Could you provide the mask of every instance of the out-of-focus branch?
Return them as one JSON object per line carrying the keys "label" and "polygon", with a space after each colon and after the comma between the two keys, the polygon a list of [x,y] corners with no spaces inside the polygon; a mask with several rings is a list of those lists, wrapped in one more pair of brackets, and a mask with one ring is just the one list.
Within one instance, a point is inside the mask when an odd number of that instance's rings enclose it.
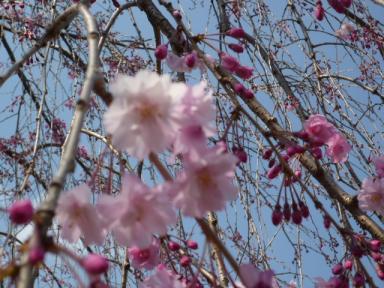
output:
{"label": "out-of-focus branch", "polygon": [[[46,232],[51,225],[58,199],[65,182],[66,176],[70,173],[74,171],[75,165],[75,159],[76,151],[80,136],[81,130],[90,99],[90,95],[96,80],[98,68],[98,33],[95,19],[89,11],[88,7],[83,4],[78,4],[75,9],[83,15],[85,21],[88,34],[89,48],[89,58],[87,71],[84,84],[81,93],[80,98],[77,102],[72,127],[66,142],[60,163],[59,169],[49,186],[47,196],[37,212],[38,220],[36,220],[34,233],[30,241],[30,245],[39,245],[40,241],[46,237]],[[23,256],[24,265],[21,267],[17,283],[17,288],[26,288],[33,287],[34,279],[32,271],[33,267],[26,261],[28,257],[27,251]],[[50,28],[50,30],[55,31],[55,28]]]}

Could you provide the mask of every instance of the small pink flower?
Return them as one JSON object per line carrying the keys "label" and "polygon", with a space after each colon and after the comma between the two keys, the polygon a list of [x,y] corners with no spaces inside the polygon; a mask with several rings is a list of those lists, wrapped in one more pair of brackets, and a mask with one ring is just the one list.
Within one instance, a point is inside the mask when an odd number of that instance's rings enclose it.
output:
{"label": "small pink flower", "polygon": [[227,35],[234,38],[244,38],[246,36],[244,30],[241,28],[232,28],[226,31],[226,35]]}
{"label": "small pink flower", "polygon": [[198,58],[197,59],[197,55],[195,51],[192,51],[190,54],[186,55],[184,59],[185,63],[188,67],[192,69],[193,68],[194,68]]}
{"label": "small pink flower", "polygon": [[152,242],[152,234],[156,233],[163,235],[167,233],[167,225],[171,225],[175,223],[176,219],[176,215],[165,191],[165,186],[159,186],[152,189],[143,184],[140,179],[132,175],[124,174],[122,181],[121,193],[116,197],[105,195],[102,196],[97,206],[98,209],[103,216],[104,222],[108,225],[119,244],[125,246],[136,246],[140,248],[147,248]]}
{"label": "small pink flower", "polygon": [[199,153],[191,153],[184,156],[184,170],[175,181],[179,184],[179,187],[173,191],[174,198],[173,201],[176,207],[180,208],[183,214],[192,217],[203,217],[206,212],[222,210],[225,206],[226,202],[235,199],[238,191],[234,186],[232,182],[237,161],[237,159],[234,155],[226,153],[219,147],[215,147],[204,150]]}
{"label": "small pink flower", "polygon": [[381,178],[384,178],[384,156],[379,156],[381,157],[378,157],[373,160],[375,167],[377,176]]}
{"label": "small pink flower", "polygon": [[180,104],[178,107],[178,114],[180,115],[179,124],[181,128],[178,133],[174,144],[174,153],[177,154],[183,152],[193,151],[203,149],[206,145],[206,137],[214,136],[215,128],[213,124],[215,119],[215,108],[213,104],[212,92],[207,89],[207,83],[203,81],[196,85],[188,87],[186,92],[182,97]]}
{"label": "small pink flower", "polygon": [[235,73],[238,68],[240,65],[239,61],[235,58],[223,52],[223,53],[220,54],[221,62],[222,68],[230,72]]}
{"label": "small pink flower", "polygon": [[15,202],[8,208],[8,210],[9,216],[11,221],[16,224],[25,224],[29,223],[32,219],[33,218],[34,210],[32,204],[30,200],[19,200]]}
{"label": "small pink flower", "polygon": [[176,275],[172,272],[166,269],[167,268],[163,265],[159,265],[156,270],[156,273],[147,278],[141,283],[140,282],[139,288],[187,288],[187,285],[183,282],[179,281]]}
{"label": "small pink flower", "polygon": [[198,249],[198,243],[195,241],[191,240],[187,240],[186,245],[187,243],[187,247],[194,250]]}
{"label": "small pink flower", "polygon": [[170,69],[171,69],[176,72],[191,72],[194,68],[198,68],[202,71],[204,71],[205,67],[203,63],[197,56],[196,52],[194,50],[192,53],[187,55],[181,56],[176,55],[172,53],[168,53],[167,59],[167,63]]}
{"label": "small pink flower", "polygon": [[375,211],[380,214],[384,216],[384,178],[368,178],[363,181],[361,189],[358,195],[358,200],[360,209],[367,211]]}
{"label": "small pink flower", "polygon": [[117,147],[125,150],[132,155],[140,159],[147,157],[150,152],[161,152],[170,146],[176,136],[176,133],[179,128],[178,121],[179,116],[176,109],[181,97],[187,90],[186,85],[181,83],[172,83],[170,77],[166,75],[158,75],[157,73],[148,71],[140,71],[134,77],[126,76],[119,76],[111,86],[111,92],[114,96],[114,100],[104,116],[104,124],[108,133],[112,134],[112,143]]}
{"label": "small pink flower", "polygon": [[341,4],[346,8],[349,8],[352,4],[352,0],[340,0]]}
{"label": "small pink flower", "polygon": [[152,269],[158,265],[160,261],[159,250],[159,244],[157,240],[154,240],[151,245],[145,248],[140,248],[136,246],[132,247],[128,249],[128,255],[131,261],[132,266],[137,269],[141,269],[143,268],[148,270]]}
{"label": "small pink flower", "polygon": [[85,183],[67,192],[62,193],[58,201],[58,205],[56,209],[56,214],[58,222],[62,228],[62,237],[70,242],[76,242],[81,236],[84,237],[84,242],[87,246],[92,243],[99,244],[103,243],[105,235],[105,231],[102,224],[101,218],[96,209],[90,202],[91,192],[90,188]]}
{"label": "small pink flower", "polygon": [[274,277],[274,272],[271,270],[262,271],[260,270],[252,264],[241,264],[239,270],[240,268],[240,273],[241,279],[243,282],[244,287],[260,287],[277,288],[279,287],[275,278]]}
{"label": "small pink flower", "polygon": [[348,158],[348,154],[351,150],[352,149],[351,145],[347,142],[346,138],[340,134],[336,134],[330,138],[327,142],[328,147],[326,151],[327,156],[331,157],[334,163],[344,163]]}
{"label": "small pink flower", "polygon": [[312,115],[305,121],[304,126],[304,130],[308,135],[313,142],[318,142],[323,144],[327,142],[331,137],[337,133],[337,131],[332,124],[328,122],[326,118],[322,115],[316,114],[317,115]]}
{"label": "small pink flower", "polygon": [[354,26],[352,24],[348,23],[343,23],[340,29],[335,31],[335,34],[339,37],[345,40],[349,40],[348,39],[352,32],[354,32],[356,30]]}
{"label": "small pink flower", "polygon": [[97,254],[90,254],[84,258],[81,263],[84,268],[88,273],[92,275],[96,275],[101,274],[107,272],[108,268],[108,262],[106,258]]}

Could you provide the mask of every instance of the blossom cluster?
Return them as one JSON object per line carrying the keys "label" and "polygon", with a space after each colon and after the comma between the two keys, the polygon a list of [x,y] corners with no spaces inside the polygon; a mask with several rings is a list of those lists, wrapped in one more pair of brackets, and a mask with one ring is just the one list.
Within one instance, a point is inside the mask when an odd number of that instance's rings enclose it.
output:
{"label": "blossom cluster", "polygon": [[223,210],[227,202],[237,198],[237,190],[232,183],[238,158],[232,154],[228,153],[219,145],[209,148],[207,138],[215,133],[212,123],[215,117],[211,92],[207,88],[204,81],[194,86],[172,82],[169,76],[141,70],[136,76],[118,76],[110,89],[115,99],[104,116],[105,129],[112,135],[112,143],[118,148],[141,160],[153,153],[160,153],[167,149],[183,161],[183,169],[175,179],[154,187],[147,187],[137,176],[125,174],[122,179],[121,191],[116,196],[102,194],[95,205],[91,203],[91,188],[84,184],[62,194],[59,200],[57,210],[57,219],[62,228],[62,237],[72,243],[82,238],[86,244],[95,243],[101,245],[109,231],[117,242],[124,246],[133,247],[130,254],[137,258],[141,251],[135,249],[149,248],[153,240],[153,234],[166,235],[168,225],[174,225],[176,220],[175,208],[180,209],[184,215],[201,218],[209,211]]}
{"label": "blossom cluster", "polygon": [[381,156],[374,159],[374,163],[376,171],[376,176],[364,179],[359,193],[357,197],[358,199],[359,206],[362,210],[369,211],[374,211],[379,214],[384,216],[384,156]]}

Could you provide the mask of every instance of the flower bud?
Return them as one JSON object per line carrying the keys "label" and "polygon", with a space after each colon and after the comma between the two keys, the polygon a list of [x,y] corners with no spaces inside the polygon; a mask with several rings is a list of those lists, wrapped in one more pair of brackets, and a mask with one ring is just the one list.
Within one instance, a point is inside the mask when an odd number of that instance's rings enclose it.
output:
{"label": "flower bud", "polygon": [[197,242],[196,242],[192,240],[187,240],[186,243],[188,248],[195,250],[198,249],[198,245]]}
{"label": "flower bud", "polygon": [[15,202],[8,208],[8,210],[9,216],[11,221],[16,224],[26,224],[30,222],[32,220],[34,212],[32,204],[30,200],[19,200]]}
{"label": "flower bud", "polygon": [[245,33],[243,29],[241,28],[232,28],[226,31],[226,35],[227,35],[234,38],[243,38],[245,37]]}
{"label": "flower bud", "polygon": [[97,254],[89,254],[89,255],[85,257],[82,261],[82,265],[86,271],[90,274],[95,275],[101,274],[107,272],[108,268],[108,262],[106,258]]}
{"label": "flower bud", "polygon": [[382,243],[378,240],[374,239],[375,240],[371,240],[369,243],[370,250],[374,252],[379,252],[381,244]]}
{"label": "flower bud", "polygon": [[317,4],[314,12],[315,17],[318,21],[322,21],[324,19],[325,11],[323,7],[320,2],[320,4]]}
{"label": "flower bud", "polygon": [[344,269],[343,270],[343,265],[340,263],[336,264],[336,265],[332,267],[332,272],[334,275],[338,275],[342,273]]}
{"label": "flower bud", "polygon": [[193,52],[189,54],[185,57],[185,63],[189,68],[193,68],[195,66],[197,58],[197,56],[195,52]]}
{"label": "flower bud", "polygon": [[324,227],[327,229],[329,229],[331,225],[331,219],[328,215],[324,215],[323,220]]}
{"label": "flower bud", "polygon": [[292,211],[293,209],[292,216],[292,222],[297,225],[300,225],[302,221],[302,213],[300,209],[299,210],[296,203],[293,203],[292,206]]}
{"label": "flower bud", "polygon": [[262,157],[264,157],[262,158],[266,160],[270,159],[271,155],[272,155],[273,151],[272,149],[268,149],[266,150],[265,150]]}
{"label": "flower bud", "polygon": [[155,57],[159,60],[162,60],[166,58],[167,56],[168,50],[167,45],[163,44],[162,44],[158,46],[157,47],[155,50],[155,54],[154,52]]}
{"label": "flower bud", "polygon": [[232,44],[228,44],[228,47],[233,51],[237,53],[243,53],[244,49],[242,45],[234,43],[230,43]]}
{"label": "flower bud", "polygon": [[39,263],[43,261],[45,256],[45,250],[41,247],[37,246],[39,247],[35,247],[31,248],[28,254],[28,260],[31,265],[34,265]]}
{"label": "flower bud", "polygon": [[269,170],[267,174],[267,178],[271,179],[271,180],[275,178],[279,175],[282,170],[282,169],[281,165],[276,165],[274,166]]}
{"label": "flower bud", "polygon": [[178,243],[171,241],[169,241],[168,244],[168,248],[172,251],[178,251],[180,249],[180,245]]}
{"label": "flower bud", "polygon": [[365,282],[365,280],[364,276],[360,273],[357,272],[354,276],[353,281],[354,285],[357,287],[363,286]]}
{"label": "flower bud", "polygon": [[303,218],[308,218],[310,213],[309,214],[309,210],[308,206],[307,206],[301,201],[300,200],[299,205]]}
{"label": "flower bud", "polygon": [[286,202],[284,205],[283,212],[285,221],[290,221],[291,215],[291,210],[290,205]]}
{"label": "flower bud", "polygon": [[281,223],[283,218],[283,214],[281,210],[281,206],[277,204],[275,207],[275,208],[272,213],[272,221],[273,225],[277,226]]}
{"label": "flower bud", "polygon": [[191,262],[191,261],[190,257],[184,255],[184,256],[181,257],[180,261],[180,265],[183,267],[189,266]]}

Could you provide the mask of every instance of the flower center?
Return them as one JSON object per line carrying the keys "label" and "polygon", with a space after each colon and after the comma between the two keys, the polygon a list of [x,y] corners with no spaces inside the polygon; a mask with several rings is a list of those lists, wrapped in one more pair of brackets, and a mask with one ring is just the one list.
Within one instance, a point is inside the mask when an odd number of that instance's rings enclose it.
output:
{"label": "flower center", "polygon": [[379,194],[373,194],[371,197],[371,201],[375,203],[379,203],[382,199],[382,196]]}

